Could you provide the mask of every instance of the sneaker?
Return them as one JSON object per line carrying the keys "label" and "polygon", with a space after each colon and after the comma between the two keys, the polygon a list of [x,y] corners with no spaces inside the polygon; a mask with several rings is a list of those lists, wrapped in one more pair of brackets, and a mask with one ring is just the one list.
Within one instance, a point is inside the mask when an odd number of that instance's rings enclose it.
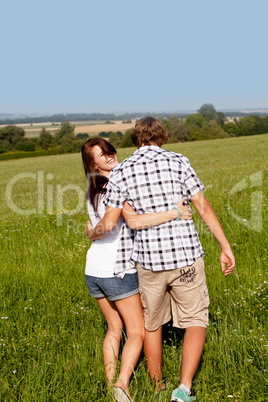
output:
{"label": "sneaker", "polygon": [[178,389],[173,390],[171,397],[171,401],[182,402],[189,402],[194,401],[196,400],[196,396],[195,396],[193,391],[192,390],[191,395],[187,394],[184,390],[178,388]]}

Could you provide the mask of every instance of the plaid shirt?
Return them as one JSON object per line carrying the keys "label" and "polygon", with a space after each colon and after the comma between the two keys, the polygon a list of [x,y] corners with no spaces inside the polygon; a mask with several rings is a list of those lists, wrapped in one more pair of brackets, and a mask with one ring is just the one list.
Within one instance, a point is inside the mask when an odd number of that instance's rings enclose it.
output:
{"label": "plaid shirt", "polygon": [[[105,197],[105,203],[112,207],[122,208],[126,199],[138,214],[171,210],[183,197],[189,202],[192,196],[204,188],[202,183],[198,178],[187,157],[164,150],[157,146],[149,145],[137,149],[134,154],[115,167],[110,174],[108,187]],[[136,231],[131,259],[140,263],[144,268],[156,271],[180,268],[194,263],[197,258],[205,254],[199,240],[198,235],[192,220],[174,220],[151,228]]]}
{"label": "plaid shirt", "polygon": [[133,250],[135,234],[134,230],[129,227],[124,220],[122,225],[121,230],[120,238],[117,251],[114,272],[114,274],[122,279],[126,272],[126,268],[130,269],[131,268],[135,268],[135,262],[131,257]]}

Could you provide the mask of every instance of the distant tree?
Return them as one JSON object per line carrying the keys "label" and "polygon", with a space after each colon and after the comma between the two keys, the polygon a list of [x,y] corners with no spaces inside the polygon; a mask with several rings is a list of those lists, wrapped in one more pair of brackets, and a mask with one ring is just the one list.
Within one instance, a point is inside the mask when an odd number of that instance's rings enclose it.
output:
{"label": "distant tree", "polygon": [[239,128],[240,136],[247,136],[256,134],[255,127],[256,121],[254,117],[252,116],[246,116],[240,119],[239,120],[237,124]]}
{"label": "distant tree", "polygon": [[227,132],[231,137],[235,137],[239,136],[240,133],[238,125],[232,122],[229,122],[223,125],[223,130]]}
{"label": "distant tree", "polygon": [[174,143],[178,143],[178,139],[174,136],[170,135],[168,135],[168,139],[166,143],[169,144]]}
{"label": "distant tree", "polygon": [[228,138],[229,136],[217,123],[217,122],[212,120],[207,123],[205,127],[204,125],[201,130],[201,135],[202,139],[211,139]]}
{"label": "distant tree", "polygon": [[22,139],[24,139],[25,133],[24,129],[21,128],[13,125],[9,125],[0,129],[0,138],[1,148],[5,150],[5,151],[9,151],[15,149],[16,144],[21,143]]}
{"label": "distant tree", "polygon": [[198,113],[193,113],[195,114],[189,114],[185,120],[183,124],[185,128],[189,128],[193,126],[199,127],[199,128],[203,127],[206,123],[206,121],[202,114]]}
{"label": "distant tree", "polygon": [[264,118],[258,115],[252,115],[255,121],[254,133],[257,134],[261,134],[265,133],[265,129]]}
{"label": "distant tree", "polygon": [[76,139],[84,139],[89,138],[89,134],[87,133],[80,133],[76,135]]}
{"label": "distant tree", "polygon": [[59,148],[60,153],[71,153],[77,151],[77,142],[75,139],[74,133],[67,133],[69,134],[65,134],[61,139],[60,144],[60,150]]}
{"label": "distant tree", "polygon": [[132,141],[131,136],[134,130],[135,129],[129,129],[131,130],[127,130],[123,136],[122,136],[120,144],[120,148],[134,147],[135,146],[133,142]]}
{"label": "distant tree", "polygon": [[24,145],[24,149],[26,152],[35,151],[36,147],[36,141],[35,141],[32,139],[30,139],[26,138],[25,141],[26,139],[26,143]]}
{"label": "distant tree", "polygon": [[222,128],[226,120],[226,118],[223,112],[217,112],[217,118],[215,120]]}
{"label": "distant tree", "polygon": [[240,135],[243,136],[255,135],[258,134],[267,133],[268,129],[268,116],[260,117],[262,116],[256,115],[253,115],[249,116],[241,117],[237,123],[237,125],[240,131]]}
{"label": "distant tree", "polygon": [[0,129],[0,138],[1,140],[5,140],[12,144],[16,143],[18,141],[23,137],[25,136],[25,130],[20,127],[18,127],[13,125],[9,125]]}
{"label": "distant tree", "polygon": [[74,134],[74,132],[75,126],[71,124],[69,120],[68,119],[62,122],[61,123],[61,127],[59,131],[58,130],[57,135],[60,139],[61,138],[68,134]]}
{"label": "distant tree", "polygon": [[174,139],[175,138],[180,142],[187,141],[188,139],[188,133],[187,129],[184,128],[183,123],[182,121],[177,118],[177,116],[171,116],[170,119],[169,124],[169,128],[167,131],[167,133],[170,139],[172,138]]}
{"label": "distant tree", "polygon": [[39,146],[43,149],[47,150],[51,146],[53,139],[52,135],[43,127],[39,137],[38,146]]}
{"label": "distant tree", "polygon": [[159,120],[161,121],[164,131],[167,133],[171,128],[170,119],[164,118]]}
{"label": "distant tree", "polygon": [[199,110],[198,111],[205,119],[206,121],[210,121],[214,120],[215,121],[222,127],[226,119],[225,115],[221,112],[217,112],[215,108],[212,104],[203,104]]}
{"label": "distant tree", "polygon": [[28,152],[31,151],[35,151],[36,143],[37,142],[32,139],[24,138],[22,138],[17,142],[15,143],[14,148],[15,150],[20,151],[24,151]]}
{"label": "distant tree", "polygon": [[189,141],[206,140],[210,139],[223,138],[228,138],[229,136],[217,123],[216,121],[212,120],[213,121],[206,122],[206,124],[201,127],[195,126],[194,125],[189,128]]}
{"label": "distant tree", "polygon": [[266,116],[264,116],[263,119],[264,129],[264,133],[268,133],[268,115]]}
{"label": "distant tree", "polygon": [[116,133],[112,132],[109,136],[109,141],[115,148],[119,146],[120,142],[120,138],[119,137]]}
{"label": "distant tree", "polygon": [[1,148],[5,150],[5,152],[7,151],[11,151],[14,147],[8,140],[0,140],[1,146]]}
{"label": "distant tree", "polygon": [[215,107],[211,104],[203,104],[197,112],[201,114],[205,119],[206,120],[208,121],[212,120],[216,120],[217,116],[217,113]]}
{"label": "distant tree", "polygon": [[99,133],[99,137],[106,138],[110,137],[109,136],[109,133],[104,131],[102,131]]}
{"label": "distant tree", "polygon": [[189,141],[197,141],[206,139],[200,128],[196,126],[191,126],[193,127],[189,128],[189,138],[188,136]]}

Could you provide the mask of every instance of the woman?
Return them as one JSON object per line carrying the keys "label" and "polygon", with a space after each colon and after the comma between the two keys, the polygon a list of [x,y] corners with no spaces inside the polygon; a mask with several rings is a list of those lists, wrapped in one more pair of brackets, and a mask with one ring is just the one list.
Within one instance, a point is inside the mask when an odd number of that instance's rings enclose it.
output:
{"label": "woman", "polygon": [[[122,330],[126,326],[127,339],[123,348],[120,374],[114,386],[114,395],[117,401],[131,401],[129,393],[129,383],[131,375],[140,355],[142,349],[144,336],[144,326],[143,313],[138,290],[138,279],[136,269],[130,259],[134,237],[134,233],[126,224],[122,216],[121,216],[115,229],[104,238],[94,241],[87,253],[86,270],[86,282],[91,296],[95,297],[107,321],[108,328],[103,345],[103,353],[106,376],[110,387],[114,381],[119,351],[119,347]],[[105,213],[105,206],[103,200],[110,172],[118,163],[114,147],[107,141],[98,137],[89,140],[82,146],[82,159],[89,185],[87,195],[89,216],[94,227]],[[180,215],[181,219],[191,219],[191,213],[188,206],[183,206],[183,199],[173,210],[165,212],[137,215],[127,202],[122,213],[132,229],[143,229],[175,219]],[[124,251],[125,276],[119,277],[114,275],[116,265],[123,262],[118,256],[120,248]],[[92,227],[88,221],[88,230]],[[128,243],[132,247],[125,247]]]}

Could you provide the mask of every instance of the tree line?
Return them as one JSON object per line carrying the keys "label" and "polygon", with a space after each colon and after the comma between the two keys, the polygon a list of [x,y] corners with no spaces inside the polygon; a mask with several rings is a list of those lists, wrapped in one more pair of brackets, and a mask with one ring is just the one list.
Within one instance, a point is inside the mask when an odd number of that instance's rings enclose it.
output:
{"label": "tree line", "polygon": [[169,142],[191,141],[233,137],[255,135],[268,133],[268,116],[252,115],[239,118],[234,118],[233,121],[228,121],[224,113],[216,111],[215,107],[211,104],[204,104],[196,113],[190,114],[183,120],[173,116],[169,119],[163,119],[162,122],[165,130],[169,136]]}
{"label": "tree line", "polygon": [[[221,112],[217,112],[212,104],[205,104],[195,113],[190,114],[185,118],[180,118],[176,115],[168,117],[157,116],[161,121],[165,130],[168,134],[169,138],[168,143],[191,141],[214,139],[254,135],[268,133],[268,116],[253,115],[227,121],[226,116]],[[38,151],[42,150],[49,154],[55,154],[80,152],[82,145],[89,136],[87,133],[81,133],[75,136],[74,131],[75,127],[68,119],[61,122],[59,130],[52,135],[43,127],[38,138],[26,138],[24,129],[13,125],[8,125],[0,129],[0,153],[6,153],[12,151],[22,152]],[[103,131],[99,133],[100,137],[107,138],[112,145],[117,148],[132,147],[134,145],[131,139],[133,129],[129,129],[123,135],[121,131],[113,132],[107,132]]]}
{"label": "tree line", "polygon": [[[161,121],[165,131],[168,133],[168,143],[214,139],[254,135],[268,133],[268,116],[253,115],[240,118],[234,118],[232,122],[228,122],[226,116],[221,112],[217,112],[215,108],[212,104],[204,104],[196,113],[190,114],[184,119],[180,119],[176,115],[165,118],[158,117]],[[116,133],[101,133],[102,136],[106,136],[115,147],[129,147],[134,146],[131,140],[131,134],[133,130],[128,130],[128,132],[122,137]]]}
{"label": "tree line", "polygon": [[[0,113],[0,124],[3,125],[28,124],[49,122],[56,123],[67,120],[75,122],[80,121],[114,121],[123,120],[126,122],[135,119],[144,117],[148,114],[138,112],[135,113],[125,113],[120,115],[111,113],[76,113],[58,114],[46,116],[42,116],[8,117],[5,115]],[[180,119],[185,119],[189,113],[168,113],[154,113],[150,114],[152,117],[156,117],[164,119],[168,119],[173,116],[175,116]],[[226,111],[224,116],[231,117],[243,117],[247,116],[256,115],[257,114],[253,112],[233,111]],[[258,113],[258,115],[265,116],[265,113]]]}
{"label": "tree line", "polygon": [[75,152],[79,152],[84,141],[85,140],[75,136],[74,132],[75,126],[70,123],[68,119],[60,124],[60,128],[53,136],[44,128],[42,129],[38,138],[25,138],[25,129],[13,125],[9,125],[3,128],[0,128],[0,153],[15,151],[26,151],[26,152],[42,150],[48,151],[52,154]]}

